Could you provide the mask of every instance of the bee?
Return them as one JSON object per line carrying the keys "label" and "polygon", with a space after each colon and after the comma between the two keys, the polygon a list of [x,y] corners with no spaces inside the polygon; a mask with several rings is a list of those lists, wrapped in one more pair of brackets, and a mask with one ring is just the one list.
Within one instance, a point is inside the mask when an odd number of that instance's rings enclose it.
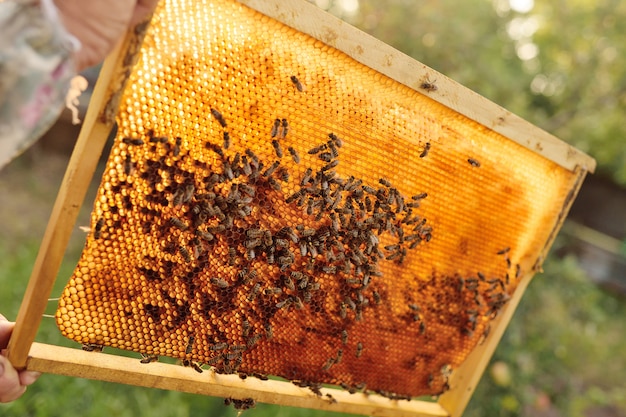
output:
{"label": "bee", "polygon": [[498,255],[502,255],[506,254],[510,251],[510,247],[506,247],[498,251],[497,252]]}
{"label": "bee", "polygon": [[234,179],[235,176],[233,170],[232,171],[232,166],[229,160],[225,159],[221,162],[223,162],[223,172],[226,177],[230,180]]}
{"label": "bee", "polygon": [[242,323],[242,335],[243,337],[247,337],[249,334],[249,332],[251,327],[250,322],[246,319],[244,319]]}
{"label": "bee", "polygon": [[339,152],[335,143],[333,140],[329,140],[327,143],[330,151],[330,154],[335,158],[339,156]]}
{"label": "bee", "polygon": [[347,315],[347,307],[345,303],[341,303],[340,305],[339,314],[342,319],[345,319]]}
{"label": "bee", "polygon": [[210,359],[205,363],[208,365],[213,366],[217,364],[219,362],[224,359],[223,355],[218,355]]}
{"label": "bee", "polygon": [[255,334],[247,340],[246,345],[246,346],[249,350],[251,348],[258,343],[262,336],[261,334]]}
{"label": "bee", "polygon": [[435,84],[436,80],[435,81],[431,81],[428,77],[425,81],[420,84],[420,88],[426,90],[427,92],[431,92],[439,90],[438,89],[437,85]]}
{"label": "bee", "polygon": [[327,144],[322,144],[320,145],[315,147],[309,150],[308,153],[313,155],[318,153],[326,149],[327,149]]}
{"label": "bee", "polygon": [[258,157],[252,150],[248,149],[246,149],[245,152],[252,162],[252,164],[258,166],[259,162],[259,158]]}
{"label": "bee", "polygon": [[293,74],[290,78],[292,82],[295,86],[296,88],[299,92],[303,92],[303,86],[296,76],[294,75]]}
{"label": "bee", "polygon": [[[225,231],[226,229],[225,225],[221,224],[216,226],[207,227],[207,230],[212,233],[220,233]],[[235,255],[234,250],[234,248],[229,248],[229,255],[232,249],[232,253],[233,257]]]}
{"label": "bee", "polygon": [[343,349],[339,349],[336,356],[335,360],[335,364],[339,364],[341,362],[343,355]]}
{"label": "bee", "polygon": [[195,189],[195,187],[193,184],[189,184],[185,186],[183,193],[182,199],[182,203],[187,203],[191,201],[193,197]]}
{"label": "bee", "polygon": [[322,266],[322,270],[324,273],[333,274],[337,272],[337,267],[332,265]]}
{"label": "bee", "polygon": [[174,156],[178,156],[180,153],[180,148],[182,140],[181,137],[176,137],[175,140],[175,145],[173,150],[173,154]]}
{"label": "bee", "polygon": [[191,335],[193,336],[190,336],[185,350],[185,354],[187,355],[191,354],[195,340],[195,336]]}
{"label": "bee", "polygon": [[123,143],[128,145],[139,146],[144,144],[144,141],[141,139],[132,138],[128,137],[124,137],[122,140]]}
{"label": "bee", "polygon": [[330,152],[322,152],[317,155],[319,159],[320,159],[325,162],[329,162],[332,160],[332,156]]}
{"label": "bee", "polygon": [[206,148],[211,150],[216,153],[216,154],[222,158],[224,157],[224,153],[221,147],[212,143],[208,142],[205,145]]}
{"label": "bee", "polygon": [[380,178],[379,181],[379,183],[387,187],[392,187],[391,183],[386,179],[384,178]]}
{"label": "bee", "polygon": [[373,294],[374,301],[377,305],[381,304],[381,298],[380,294],[376,291],[373,291],[372,296]]}
{"label": "bee", "polygon": [[485,343],[484,342],[489,335],[491,329],[491,325],[487,325],[484,330],[481,336],[481,340],[479,342],[479,344]]}
{"label": "bee", "polygon": [[[301,299],[298,296],[294,296],[292,300],[295,305],[296,309],[300,310],[305,307],[304,306]],[[305,293],[305,295],[308,294],[310,293]]]}
{"label": "bee", "polygon": [[197,236],[208,242],[212,241],[214,238],[214,236],[209,232],[198,230],[195,231],[195,232]]}
{"label": "bee", "polygon": [[356,310],[356,306],[355,302],[351,298],[347,296],[344,300],[344,304],[345,304],[352,310]]}
{"label": "bee", "polygon": [[418,201],[423,199],[427,197],[429,195],[425,192],[418,194],[411,197],[412,199],[413,200]]}
{"label": "bee", "polygon": [[515,278],[518,279],[520,278],[521,274],[521,269],[520,264],[516,264],[516,271]]}
{"label": "bee", "polygon": [[343,331],[342,329],[341,336],[342,344],[345,345],[347,344],[348,338],[348,332],[344,329]]}
{"label": "bee", "polygon": [[260,283],[256,283],[250,291],[248,295],[248,301],[254,301],[256,298],[261,288],[261,287]]}
{"label": "bee", "polygon": [[262,175],[265,177],[267,177],[271,176],[278,167],[280,164],[280,162],[279,161],[275,161]]}
{"label": "bee", "polygon": [[300,164],[300,157],[296,150],[292,147],[290,146],[289,145],[288,150],[292,157],[294,162],[298,164],[299,162]]}
{"label": "bee", "polygon": [[267,339],[271,339],[273,336],[273,329],[270,323],[268,323],[265,325],[265,329],[266,337]]}
{"label": "bee", "polygon": [[179,244],[178,250],[181,255],[187,263],[190,263],[192,260],[191,256],[189,252],[184,246],[180,245]]}
{"label": "bee", "polygon": [[311,168],[307,168],[307,169],[304,174],[304,175],[301,180],[300,183],[301,186],[305,186],[311,179],[312,174],[312,170]]}
{"label": "bee", "polygon": [[355,354],[357,358],[361,357],[363,350],[363,346],[361,342],[358,342],[356,348],[356,352]]}
{"label": "bee", "polygon": [[429,152],[431,146],[430,142],[427,142],[424,147],[424,149],[420,155],[418,156],[421,158],[423,158],[427,156]]}
{"label": "bee", "polygon": [[201,364],[197,362],[189,361],[189,366],[193,368],[196,372],[200,373],[204,372],[203,371],[201,367]]}
{"label": "bee", "polygon": [[209,350],[214,351],[221,351],[226,349],[227,347],[228,349],[228,344],[223,342],[219,343],[217,343],[209,347]]}
{"label": "bee", "polygon": [[282,278],[284,286],[288,289],[292,291],[296,290],[295,289],[295,285],[292,279],[288,276],[284,275]]}
{"label": "bee", "polygon": [[276,191],[282,191],[282,188],[280,184],[275,178],[271,177],[267,180],[271,187]]}
{"label": "bee", "polygon": [[132,160],[130,154],[127,154],[124,163],[124,171],[126,175],[130,175],[133,169],[133,165]]}
{"label": "bee", "polygon": [[273,138],[277,136],[280,126],[281,121],[277,118],[275,120],[270,133],[271,133],[271,137]]}
{"label": "bee", "polygon": [[260,238],[263,236],[264,232],[263,230],[255,228],[251,228],[251,229],[246,230],[246,236],[252,239]]}
{"label": "bee", "polygon": [[290,177],[289,173],[287,169],[283,167],[279,167],[276,174],[280,180],[284,182],[288,182]]}
{"label": "bee", "polygon": [[210,111],[214,118],[218,121],[220,125],[224,128],[228,125],[227,124],[221,113],[217,110],[213,108],[211,108]]}
{"label": "bee", "polygon": [[229,149],[231,144],[231,139],[229,133],[230,132],[224,131],[223,134],[223,148],[225,149]]}
{"label": "bee", "polygon": [[225,280],[221,278],[217,277],[211,277],[210,280],[211,284],[223,289],[229,287],[229,283]]}
{"label": "bee", "polygon": [[284,308],[288,308],[292,302],[292,300],[291,298],[287,298],[281,301],[276,304],[276,308],[280,309]]}
{"label": "bee", "polygon": [[295,243],[298,243],[299,239],[297,235],[293,230],[291,227],[283,227],[279,232],[279,233],[283,233],[288,237]]}
{"label": "bee", "polygon": [[264,290],[264,294],[267,295],[279,295],[283,292],[281,288],[277,287],[270,287],[272,288],[267,288]]}
{"label": "bee", "polygon": [[287,268],[293,263],[294,259],[290,256],[279,256],[278,259],[278,263],[280,266],[281,271],[283,271]]}
{"label": "bee", "polygon": [[146,364],[153,362],[157,362],[159,358],[159,356],[154,354],[145,354],[141,353],[142,358],[139,363]]}
{"label": "bee", "polygon": [[278,141],[274,139],[273,141],[272,139],[272,145],[274,148],[277,157],[282,158],[283,156],[283,152],[279,142]]}
{"label": "bee", "polygon": [[420,323],[419,330],[421,335],[423,335],[425,333],[426,329],[425,323],[422,320]]}
{"label": "bee", "polygon": [[287,136],[289,129],[289,125],[287,119],[283,118],[281,122],[282,129],[281,136],[283,138],[285,138]]}
{"label": "bee", "polygon": [[172,216],[169,221],[171,225],[183,231],[188,229],[188,226],[180,219],[176,217]]}
{"label": "bee", "polygon": [[183,188],[178,188],[174,193],[172,197],[172,205],[175,207],[179,206],[183,203],[184,193],[185,193]]}
{"label": "bee", "polygon": [[327,371],[333,366],[335,362],[335,358],[328,358],[328,359],[322,367],[322,370]]}
{"label": "bee", "polygon": [[320,171],[322,171],[322,172],[330,170],[338,165],[339,161],[338,160],[334,160],[328,164],[322,167],[321,167]]}
{"label": "bee", "polygon": [[94,230],[94,239],[99,239],[101,236],[101,234],[105,221],[104,217],[100,217],[96,223]]}
{"label": "bee", "polygon": [[88,343],[83,343],[82,346],[82,350],[90,352],[102,352],[103,348],[103,345]]}
{"label": "bee", "polygon": [[481,166],[480,162],[474,159],[470,158],[469,157],[467,161],[474,167],[479,167]]}

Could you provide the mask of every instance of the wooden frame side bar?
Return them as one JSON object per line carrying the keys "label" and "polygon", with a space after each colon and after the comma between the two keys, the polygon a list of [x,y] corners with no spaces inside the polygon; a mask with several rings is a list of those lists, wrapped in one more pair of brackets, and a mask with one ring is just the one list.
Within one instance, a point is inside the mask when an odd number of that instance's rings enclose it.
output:
{"label": "wooden frame side bar", "polygon": [[118,99],[127,76],[123,69],[132,66],[147,26],[149,19],[129,31],[109,56],[102,67],[88,110],[54,205],[17,317],[8,348],[8,358],[15,368],[21,369],[25,367],[29,350],[34,340],[57,275],[81,206],[114,122],[112,107],[117,107]]}
{"label": "wooden frame side bar", "polygon": [[[439,404],[422,401],[390,400],[379,395],[351,394],[343,390],[322,388],[322,396],[318,397],[308,389],[298,387],[289,382],[273,380],[263,381],[253,377],[249,377],[243,380],[236,375],[222,375],[208,369],[201,374],[191,368],[156,362],[142,365],[137,359],[37,343],[33,343],[27,365],[29,370],[126,384],[220,397],[240,399],[251,398],[258,402],[331,411],[377,416],[412,417],[445,417],[449,415]],[[326,394],[330,394],[335,401],[331,400]]]}
{"label": "wooden frame side bar", "polygon": [[[594,171],[596,164],[594,159],[536,126],[403,53],[305,1],[299,0],[236,0],[248,7],[291,27],[343,52],[357,61],[425,95],[438,102],[510,139],[530,150],[541,155],[567,169],[572,170],[579,166],[590,172]],[[422,83],[430,83],[436,85],[437,89],[423,88]]]}

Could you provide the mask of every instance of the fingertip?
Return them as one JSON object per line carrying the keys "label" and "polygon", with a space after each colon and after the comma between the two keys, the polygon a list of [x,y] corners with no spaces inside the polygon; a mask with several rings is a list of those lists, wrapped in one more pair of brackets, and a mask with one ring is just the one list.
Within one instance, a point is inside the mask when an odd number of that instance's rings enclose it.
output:
{"label": "fingertip", "polygon": [[20,384],[24,386],[28,386],[32,384],[37,381],[37,379],[41,376],[41,372],[31,371],[22,371],[19,375],[20,380]]}

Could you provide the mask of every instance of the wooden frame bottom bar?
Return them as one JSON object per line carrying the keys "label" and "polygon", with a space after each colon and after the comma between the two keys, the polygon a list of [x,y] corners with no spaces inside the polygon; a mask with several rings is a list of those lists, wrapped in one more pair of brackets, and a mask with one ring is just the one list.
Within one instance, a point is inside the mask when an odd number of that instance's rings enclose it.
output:
{"label": "wooden frame bottom bar", "polygon": [[[375,416],[446,417],[450,415],[440,404],[421,401],[390,400],[378,395],[352,394],[338,389],[322,388],[323,397],[318,397],[308,389],[298,387],[289,382],[272,380],[264,381],[251,377],[243,380],[236,375],[224,375],[209,371],[198,373],[191,368],[156,362],[147,364],[143,364],[137,359],[102,353],[88,352],[81,350],[33,342],[27,362],[27,369],[40,372],[155,388],[219,397],[240,399],[251,398],[258,402],[315,409]],[[331,394],[336,402],[332,402],[325,394]]]}

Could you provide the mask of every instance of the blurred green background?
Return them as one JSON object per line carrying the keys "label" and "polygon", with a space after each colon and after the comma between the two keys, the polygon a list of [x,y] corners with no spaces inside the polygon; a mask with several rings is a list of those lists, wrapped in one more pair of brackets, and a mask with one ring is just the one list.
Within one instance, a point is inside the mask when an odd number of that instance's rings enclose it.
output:
{"label": "blurred green background", "polygon": [[[554,416],[615,417],[626,416],[626,128],[626,2],[606,0],[595,1],[469,0],[317,0],[316,4],[595,157],[598,163],[597,173],[586,181],[579,197],[544,266],[544,272],[536,276],[527,291],[464,415],[469,416]],[[55,127],[35,147],[0,172],[0,312],[14,320],[77,132],[69,123],[69,114],[64,114]],[[9,417],[86,415],[91,416],[236,416],[236,411],[224,405],[221,399],[49,375],[44,375],[19,401],[0,405],[0,415]],[[89,224],[89,209],[95,193],[95,185],[87,198],[53,293],[58,295],[79,256],[85,237],[77,226]],[[247,416],[318,416],[331,414],[302,409],[265,405],[245,412]],[[71,343],[60,336],[51,318],[44,318],[37,340],[69,347]],[[51,301],[48,313],[54,313],[55,303]],[[87,78],[96,79],[92,70]]]}

